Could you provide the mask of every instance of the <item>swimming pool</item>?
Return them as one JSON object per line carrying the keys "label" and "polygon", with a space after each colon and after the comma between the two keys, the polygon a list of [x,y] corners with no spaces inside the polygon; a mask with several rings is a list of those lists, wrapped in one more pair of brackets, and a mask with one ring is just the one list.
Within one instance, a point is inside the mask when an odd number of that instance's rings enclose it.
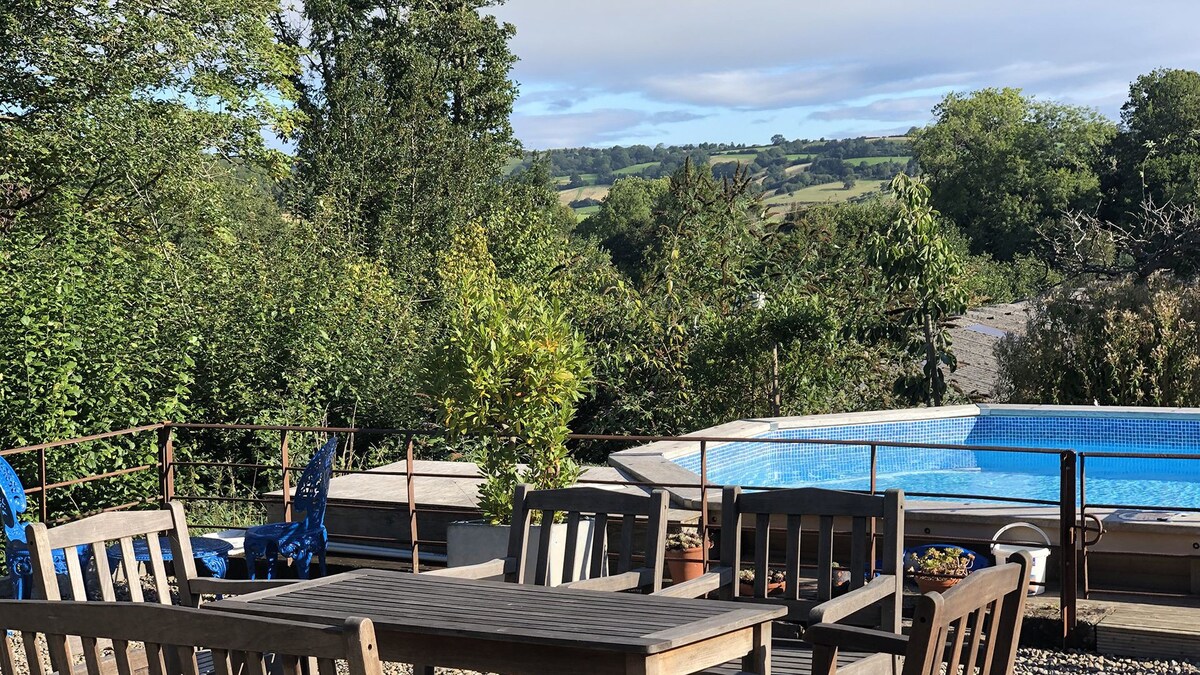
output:
{"label": "swimming pool", "polygon": [[[947,418],[778,429],[756,438],[784,439],[789,438],[1065,449],[1081,452],[1122,452],[1166,454],[1200,454],[1200,419],[1194,415],[1156,416],[982,414]],[[1059,500],[1060,455],[879,446],[877,454],[877,489],[898,488],[914,492]],[[821,486],[842,489],[869,490],[870,446],[736,442],[708,449],[708,478],[711,483],[769,487]],[[1179,459],[1115,458],[1086,458],[1087,503],[1200,508],[1200,461]],[[697,451],[673,458],[676,463],[699,474],[701,457]]]}

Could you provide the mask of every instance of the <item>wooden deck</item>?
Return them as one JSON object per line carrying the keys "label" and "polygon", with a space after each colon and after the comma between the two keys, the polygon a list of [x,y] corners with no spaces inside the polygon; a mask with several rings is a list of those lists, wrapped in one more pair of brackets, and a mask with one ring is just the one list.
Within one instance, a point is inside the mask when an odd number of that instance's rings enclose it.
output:
{"label": "wooden deck", "polygon": [[1096,624],[1096,648],[1098,652],[1112,655],[1160,659],[1200,659],[1200,607],[1129,602],[1110,603],[1113,609]]}
{"label": "wooden deck", "polygon": [[[405,471],[405,464],[400,462],[379,467],[367,473],[339,476],[330,482],[326,521],[331,541],[402,549],[410,547],[407,476],[390,474]],[[483,481],[476,466],[469,462],[416,461],[414,485],[420,539],[429,542],[445,541],[446,528],[450,522],[480,518],[477,506],[478,487]],[[586,467],[580,480],[618,481],[630,479],[613,467]],[[671,509],[668,513],[669,523],[696,522],[697,515],[691,511]],[[646,494],[648,490],[634,486],[602,485],[614,490]],[[282,515],[279,503],[268,507],[269,518],[280,519]],[[279,498],[281,494],[277,491],[266,496]],[[423,476],[418,474],[440,474],[436,476]]]}

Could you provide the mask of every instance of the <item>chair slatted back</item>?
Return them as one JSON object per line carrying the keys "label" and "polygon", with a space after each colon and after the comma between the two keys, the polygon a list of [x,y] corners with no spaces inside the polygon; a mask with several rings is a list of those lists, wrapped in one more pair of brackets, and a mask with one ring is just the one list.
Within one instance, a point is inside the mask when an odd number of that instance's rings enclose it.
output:
{"label": "chair slatted back", "polygon": [[[662,490],[655,490],[648,496],[591,487],[581,487],[533,491],[526,485],[519,485],[515,490],[513,518],[507,555],[517,561],[515,569],[505,576],[508,581],[549,585],[555,565],[561,565],[563,583],[575,581],[577,543],[581,535],[581,521],[588,516],[593,519],[589,559],[589,578],[644,571],[646,579],[643,590],[657,591],[661,588],[665,551],[668,494]],[[528,550],[534,512],[540,512],[542,524],[534,579],[526,579],[524,553]],[[552,560],[551,527],[559,513],[565,514],[566,545],[563,561]],[[606,534],[609,524],[620,519],[620,539],[615,566],[609,565]],[[636,530],[640,521],[645,523],[641,563],[635,566],[637,553]]]}
{"label": "chair slatted back", "polygon": [[914,613],[913,624],[902,675],[1009,675],[1013,669],[1027,593],[1031,560],[1025,551],[1011,555],[1007,564],[976,571],[944,593],[927,593],[919,598]]}
{"label": "chair slatted back", "polygon": [[[183,508],[179,503],[172,503],[162,510],[103,513],[52,528],[40,523],[30,523],[27,528],[34,582],[34,598],[49,600],[63,600],[53,559],[53,550],[64,550],[71,600],[88,601],[88,578],[90,572],[101,600],[111,602],[117,600],[112,572],[121,571],[128,584],[129,600],[143,603],[145,594],[138,564],[135,559],[134,542],[135,538],[145,538],[150,558],[148,568],[151,588],[160,604],[172,604],[171,588],[164,561],[160,535],[168,536],[176,575],[179,581],[177,588],[180,605],[195,606],[200,598],[192,593],[187,582],[197,576]],[[111,568],[107,550],[110,543],[119,546],[121,553],[117,571]],[[86,570],[76,552],[79,547],[85,547],[93,564]]]}
{"label": "chair slatted back", "polygon": [[[743,528],[752,528],[754,539],[754,582],[751,595],[756,599],[777,600],[789,605],[791,619],[807,620],[811,608],[834,596],[834,575],[848,576],[849,591],[859,588],[877,574],[895,576],[895,596],[885,604],[879,626],[899,632],[902,589],[902,565],[904,522],[904,498],[902,490],[889,490],[881,495],[869,495],[810,487],[743,493],[739,486],[726,486],[722,494],[721,564],[736,571],[743,570]],[[781,567],[770,559],[772,538],[784,536],[784,585],[781,596],[768,596],[769,573]],[[816,526],[816,565],[802,565],[802,546],[805,523]],[[835,538],[839,534],[850,537],[849,564],[835,568]],[[733,599],[741,596],[740,583],[722,587],[721,599]],[[850,526],[848,531],[835,531],[836,523],[847,520]]]}
{"label": "chair slatted back", "polygon": [[[12,631],[0,647],[0,674],[20,675],[19,661],[27,662],[29,675],[66,674],[77,672],[75,646],[79,645],[87,675],[135,675],[144,659],[149,675],[198,675],[197,648],[208,649],[216,675],[249,674],[265,675],[270,665],[286,675],[301,675],[301,660],[315,659],[319,675],[337,675],[336,660],[347,660],[350,675],[382,675],[373,625],[368,619],[349,618],[342,626],[325,626],[152,604],[24,600],[0,602],[0,631]],[[45,635],[50,663],[48,668],[37,645],[37,634]],[[98,640],[112,641],[113,657],[103,657]],[[144,648],[131,649],[130,642],[144,643]],[[14,651],[15,642],[20,642],[21,651]]]}
{"label": "chair slatted back", "polygon": [[316,452],[306,465],[296,485],[293,508],[295,514],[302,514],[307,529],[319,528],[324,522],[329,486],[332,475],[332,462],[338,443],[337,437],[333,436]]}

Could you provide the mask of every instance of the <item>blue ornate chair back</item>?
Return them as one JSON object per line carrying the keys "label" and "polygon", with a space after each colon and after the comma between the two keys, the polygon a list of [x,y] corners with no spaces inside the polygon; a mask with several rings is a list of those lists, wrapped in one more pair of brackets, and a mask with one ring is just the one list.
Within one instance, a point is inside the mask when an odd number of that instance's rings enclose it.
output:
{"label": "blue ornate chair back", "polygon": [[0,494],[3,498],[0,508],[0,518],[3,522],[7,542],[26,542],[24,523],[20,522],[19,516],[27,509],[27,498],[23,486],[13,468],[4,458],[0,457]]}
{"label": "blue ornate chair back", "polygon": [[318,528],[323,525],[329,485],[332,474],[332,461],[337,445],[337,438],[333,437],[319,449],[306,466],[297,484],[294,497],[294,512],[304,512],[304,522],[306,530]]}

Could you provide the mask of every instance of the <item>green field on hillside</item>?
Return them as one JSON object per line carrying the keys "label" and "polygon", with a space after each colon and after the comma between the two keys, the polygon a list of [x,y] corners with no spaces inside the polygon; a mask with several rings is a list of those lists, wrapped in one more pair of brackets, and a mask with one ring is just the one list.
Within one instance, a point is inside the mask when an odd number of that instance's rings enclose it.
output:
{"label": "green field on hillside", "polygon": [[880,191],[880,181],[859,181],[852,189],[846,190],[841,183],[834,183],[815,185],[800,189],[790,194],[764,196],[764,201],[776,215],[781,215],[796,204],[808,203],[841,202],[853,198]]}
{"label": "green field on hillside", "polygon": [[908,156],[882,156],[878,157],[850,158],[844,158],[843,161],[846,165],[857,166],[865,162],[869,166],[871,166],[887,162],[896,162],[905,164],[912,158]]}
{"label": "green field on hillside", "polygon": [[645,169],[659,164],[659,162],[646,162],[632,165],[612,171],[616,175],[627,175],[639,173]]}
{"label": "green field on hillside", "polygon": [[710,164],[726,163],[731,162],[741,162],[747,164],[754,161],[756,157],[756,153],[737,153],[735,154],[722,154],[710,156]]}

